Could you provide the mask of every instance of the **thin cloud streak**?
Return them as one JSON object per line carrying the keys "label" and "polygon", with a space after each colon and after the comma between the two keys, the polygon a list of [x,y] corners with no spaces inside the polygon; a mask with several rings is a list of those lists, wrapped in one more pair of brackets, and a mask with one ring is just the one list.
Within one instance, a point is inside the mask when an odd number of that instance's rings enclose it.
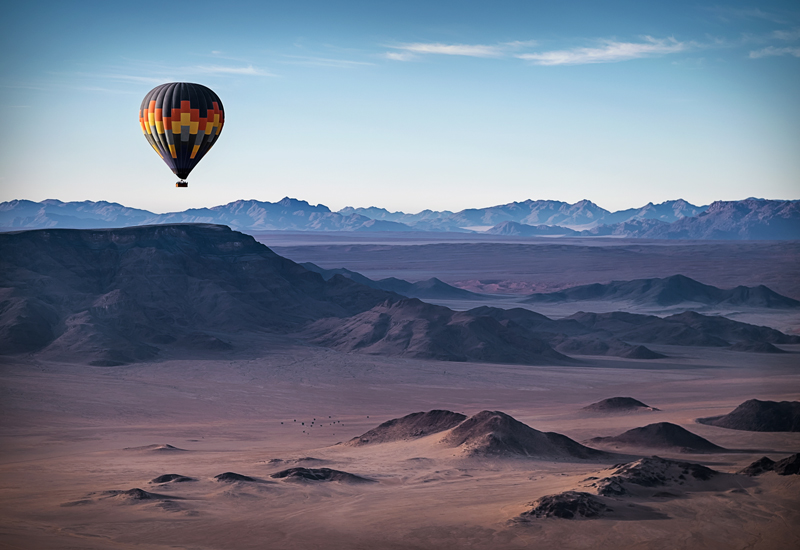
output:
{"label": "thin cloud streak", "polygon": [[758,8],[745,9],[728,7],[715,6],[703,8],[715,14],[722,22],[728,22],[732,19],[758,19],[780,24],[786,23],[786,18],[775,13],[764,11]]}
{"label": "thin cloud streak", "polygon": [[188,70],[206,74],[228,74],[239,75],[262,76],[274,76],[276,75],[255,68],[251,65],[244,67],[230,67],[214,65],[208,66],[201,65],[201,66],[190,67]]}
{"label": "thin cloud streak", "polygon": [[505,52],[503,47],[498,45],[480,45],[458,44],[428,43],[410,43],[389,47],[396,49],[418,54],[434,54],[464,56],[484,58],[499,57],[503,56]]}
{"label": "thin cloud streak", "polygon": [[408,61],[418,58],[415,54],[408,52],[387,52],[383,55],[388,59],[398,61]]}
{"label": "thin cloud streak", "polygon": [[537,53],[517,54],[516,57],[540,65],[550,66],[559,65],[572,65],[598,63],[609,63],[680,52],[688,49],[688,45],[673,38],[665,39],[656,39],[648,36],[644,38],[646,42],[637,43],[627,42],[605,41],[603,47],[593,48],[577,48]]}
{"label": "thin cloud streak", "polygon": [[373,66],[374,63],[362,61],[355,61],[332,58],[317,57],[311,56],[284,55],[292,61],[281,61],[281,63],[288,64],[302,65],[321,66],[339,68],[352,68],[362,66]]}
{"label": "thin cloud streak", "polygon": [[800,28],[796,28],[790,31],[785,31],[777,30],[772,33],[772,36],[780,40],[789,41],[794,41],[800,39]]}
{"label": "thin cloud streak", "polygon": [[786,47],[778,48],[770,46],[771,47],[764,48],[760,50],[755,50],[750,52],[748,57],[752,59],[774,56],[781,56],[788,55],[800,58],[800,47]]}

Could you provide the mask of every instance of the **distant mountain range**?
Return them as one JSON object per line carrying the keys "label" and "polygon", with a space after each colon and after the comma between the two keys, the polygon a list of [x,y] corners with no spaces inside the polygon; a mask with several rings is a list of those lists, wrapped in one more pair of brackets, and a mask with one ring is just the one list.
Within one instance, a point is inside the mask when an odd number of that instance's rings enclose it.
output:
{"label": "distant mountain range", "polygon": [[377,207],[361,208],[347,207],[335,213],[323,205],[312,205],[307,202],[287,197],[275,203],[252,200],[240,200],[225,205],[161,214],[107,202],[62,202],[54,199],[37,202],[17,200],[0,203],[0,231],[54,227],[65,228],[105,228],[178,223],[205,223],[225,225],[240,231],[324,231],[397,232],[420,231],[483,232],[494,235],[568,237],[590,237],[597,236],[660,239],[748,239],[787,240],[800,239],[800,201],[782,201],[755,199],[716,202],[708,206],[695,206],[683,200],[668,201],[657,205],[650,203],[640,208],[610,212],[587,200],[571,204],[559,201],[532,200],[458,212],[425,210],[416,214],[393,212]]}

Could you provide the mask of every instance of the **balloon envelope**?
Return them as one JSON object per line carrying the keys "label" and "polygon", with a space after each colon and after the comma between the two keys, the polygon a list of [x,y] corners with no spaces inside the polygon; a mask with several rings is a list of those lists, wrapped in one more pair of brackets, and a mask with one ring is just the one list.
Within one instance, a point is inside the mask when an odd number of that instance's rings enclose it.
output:
{"label": "balloon envelope", "polygon": [[199,84],[187,83],[168,83],[156,87],[146,95],[141,105],[139,113],[140,124],[146,138],[154,149],[170,168],[181,180],[185,179],[216,141],[224,123],[224,112],[222,102],[212,90]]}

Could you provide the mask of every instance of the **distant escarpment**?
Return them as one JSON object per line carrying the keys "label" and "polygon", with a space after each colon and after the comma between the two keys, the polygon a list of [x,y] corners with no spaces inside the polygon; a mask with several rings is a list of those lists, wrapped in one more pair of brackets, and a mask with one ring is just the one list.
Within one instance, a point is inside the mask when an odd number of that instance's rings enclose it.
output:
{"label": "distant escarpment", "polygon": [[250,237],[221,226],[184,224],[96,230],[50,229],[0,234],[0,354],[33,353],[62,361],[78,360],[97,365],[112,365],[151,359],[165,346],[190,352],[230,351],[229,336],[241,333],[288,332],[312,320],[327,317],[346,317],[366,310],[400,296],[363,286],[341,276],[327,280],[280,256]]}
{"label": "distant escarpment", "polygon": [[359,273],[344,268],[324,269],[311,262],[299,264],[306,268],[320,274],[327,281],[338,274],[372,288],[396,293],[403,296],[421,299],[483,299],[483,295],[475,293],[447,284],[435,277],[414,283],[393,277],[377,280],[370,279]]}
{"label": "distant escarpment", "polygon": [[771,432],[800,432],[800,401],[785,401],[779,402],[751,399],[743,403],[731,412],[725,415],[696,419],[701,423],[731,429],[748,431]]}
{"label": "distant escarpment", "polygon": [[467,417],[462,414],[444,410],[431,410],[433,411],[412,413],[401,418],[389,420],[381,424],[377,427],[345,443],[351,446],[359,446],[371,444],[414,439],[441,432],[454,427],[464,421]]}
{"label": "distant escarpment", "polygon": [[506,326],[520,327],[528,331],[531,335],[548,343],[562,353],[571,354],[613,355],[641,359],[648,359],[664,357],[641,344],[658,344],[682,346],[704,346],[727,347],[740,342],[759,342],[773,344],[800,344],[800,336],[788,335],[771,328],[752,325],[717,316],[709,316],[690,311],[664,317],[623,312],[593,313],[579,312],[563,319],[551,319],[543,315],[521,308],[505,309],[483,306],[462,313],[477,316],[491,317]]}
{"label": "distant escarpment", "polygon": [[704,284],[683,275],[676,275],[665,278],[640,279],[628,281],[613,281],[607,284],[594,284],[577,286],[557,292],[532,294],[522,302],[531,303],[548,303],[590,301],[629,301],[640,305],[661,306],[672,306],[680,304],[697,304],[707,306],[724,306],[781,309],[800,308],[800,301],[783,296],[762,285],[754,287],[739,286],[732,289],[721,289],[714,286]]}
{"label": "distant escarpment", "polygon": [[693,453],[724,452],[724,448],[720,447],[680,426],[666,422],[661,422],[629,430],[617,436],[609,437],[597,437],[589,440],[590,444],[616,445],[627,447],[654,448],[674,449],[683,452]]}

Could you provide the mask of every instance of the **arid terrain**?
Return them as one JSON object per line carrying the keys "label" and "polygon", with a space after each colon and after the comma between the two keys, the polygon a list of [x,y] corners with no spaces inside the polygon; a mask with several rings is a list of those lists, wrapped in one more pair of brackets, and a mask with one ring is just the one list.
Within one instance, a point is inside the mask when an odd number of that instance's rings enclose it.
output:
{"label": "arid terrain", "polygon": [[[298,549],[625,548],[790,548],[800,545],[800,476],[769,471],[752,476],[738,472],[765,456],[776,463],[800,451],[800,431],[747,431],[696,421],[726,415],[748,400],[800,402],[800,314],[793,307],[655,305],[638,301],[521,303],[526,296],[588,284],[683,275],[722,289],[763,285],[789,299],[800,299],[797,243],[609,242],[563,246],[525,238],[476,243],[463,236],[422,243],[369,236],[369,244],[328,235],[255,235],[281,256],[331,269],[345,267],[374,279],[395,277],[413,282],[433,278],[483,295],[426,300],[455,310],[436,309],[336,277],[326,281],[234,234],[187,232],[166,243],[126,249],[150,229],[88,237],[61,259],[53,255],[52,240],[18,249],[7,243],[4,290],[3,333],[10,350],[0,360],[0,548],[294,548]],[[646,314],[652,317],[576,316],[577,311]],[[33,327],[38,340],[25,339],[14,326]],[[474,307],[524,308],[515,315]],[[49,261],[33,259],[35,247],[47,250]],[[268,273],[257,285],[247,274]]]}

